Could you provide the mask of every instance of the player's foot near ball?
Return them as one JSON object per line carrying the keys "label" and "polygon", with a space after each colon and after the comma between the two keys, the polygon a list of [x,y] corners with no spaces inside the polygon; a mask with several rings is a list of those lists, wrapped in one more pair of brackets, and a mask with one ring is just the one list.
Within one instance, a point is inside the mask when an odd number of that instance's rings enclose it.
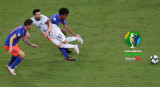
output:
{"label": "player's foot near ball", "polygon": [[74,48],[78,55],[80,53],[79,48],[79,46],[77,45],[75,45]]}
{"label": "player's foot near ball", "polygon": [[72,52],[71,50],[67,49],[66,48],[66,52],[69,54],[73,53]]}
{"label": "player's foot near ball", "polygon": [[78,39],[78,43],[79,41],[82,45],[83,44],[83,40],[80,36],[79,34],[77,38]]}
{"label": "player's foot near ball", "polygon": [[65,61],[75,61],[77,60],[70,58],[72,57],[69,57],[64,60]]}
{"label": "player's foot near ball", "polygon": [[15,70],[16,69],[10,69],[12,68],[8,67],[9,71],[12,75],[16,75]]}

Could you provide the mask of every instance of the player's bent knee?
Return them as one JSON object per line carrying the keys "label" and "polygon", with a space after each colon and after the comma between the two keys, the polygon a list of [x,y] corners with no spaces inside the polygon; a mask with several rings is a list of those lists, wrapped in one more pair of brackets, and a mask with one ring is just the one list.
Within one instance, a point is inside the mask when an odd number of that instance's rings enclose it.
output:
{"label": "player's bent knee", "polygon": [[25,57],[25,53],[21,51],[20,51],[18,55],[20,57],[24,58]]}
{"label": "player's bent knee", "polygon": [[61,48],[62,48],[62,43],[58,44],[58,47]]}
{"label": "player's bent knee", "polygon": [[66,38],[63,42],[65,44],[67,44],[68,43]]}
{"label": "player's bent knee", "polygon": [[25,53],[22,53],[22,56],[20,57],[24,58],[25,57]]}

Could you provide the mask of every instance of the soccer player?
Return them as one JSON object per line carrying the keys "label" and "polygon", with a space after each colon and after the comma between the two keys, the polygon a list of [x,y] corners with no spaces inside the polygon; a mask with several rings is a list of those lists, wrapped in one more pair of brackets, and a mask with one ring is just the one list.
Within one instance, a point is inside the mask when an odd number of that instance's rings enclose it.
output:
{"label": "soccer player", "polygon": [[[49,17],[50,20],[52,24],[56,24],[58,27],[59,24],[63,24],[64,28],[71,34],[75,37],[77,37],[77,35],[73,33],[66,23],[65,21],[69,13],[69,10],[66,8],[61,8],[60,7],[59,12],[58,14],[55,14]],[[60,28],[64,35],[65,34],[66,36],[66,31],[64,29]]]}
{"label": "soccer player", "polygon": [[[33,20],[33,24],[38,28],[41,30],[42,34],[45,34],[43,35],[53,43],[59,47],[60,48],[74,48],[78,55],[79,53],[79,49],[78,45],[75,45],[69,44],[67,43],[73,41],[77,40],[83,44],[83,41],[81,37],[80,36],[76,37],[72,37],[66,38],[62,32],[61,32],[60,28],[56,25],[51,23],[49,19],[45,16],[40,14],[40,9],[34,9],[33,12],[33,17],[31,19]],[[65,57],[65,61],[74,61],[76,60],[69,57]]]}
{"label": "soccer player", "polygon": [[[78,35],[74,34],[71,30],[67,25],[65,21],[65,20],[67,17],[69,13],[69,10],[66,8],[61,8],[60,7],[59,12],[58,14],[55,14],[49,17],[50,20],[52,24],[56,24],[58,27],[59,24],[63,24],[64,28],[71,34],[75,37],[78,37]],[[59,48],[59,49],[62,53],[64,56],[64,57],[68,57],[68,54],[66,53],[71,53],[73,52],[68,49],[63,48]],[[66,31],[64,29],[60,28],[62,33],[66,36]],[[70,36],[69,38],[71,38]]]}
{"label": "soccer player", "polygon": [[33,47],[34,47],[38,48],[39,46],[35,44],[33,44],[28,40],[26,35],[28,31],[29,30],[31,29],[33,21],[31,19],[27,19],[24,23],[24,26],[19,26],[12,31],[8,36],[4,44],[4,47],[6,51],[12,54],[12,56],[9,62],[6,66],[6,67],[10,72],[12,75],[16,75],[15,70],[14,68],[24,59],[25,55],[23,51],[21,50],[20,49],[17,44],[21,37],[22,37],[23,41],[27,44]]}

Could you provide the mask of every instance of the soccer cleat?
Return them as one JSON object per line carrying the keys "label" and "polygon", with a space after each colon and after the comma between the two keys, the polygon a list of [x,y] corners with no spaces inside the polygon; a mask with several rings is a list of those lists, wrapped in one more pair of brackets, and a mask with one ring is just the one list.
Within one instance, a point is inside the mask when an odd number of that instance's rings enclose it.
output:
{"label": "soccer cleat", "polygon": [[9,67],[7,63],[6,67],[9,72],[9,69],[10,65]]}
{"label": "soccer cleat", "polygon": [[79,36],[81,35],[77,35],[80,37],[77,37],[79,43],[80,42],[82,45],[83,43],[83,39]]}
{"label": "soccer cleat", "polygon": [[9,70],[12,75],[16,75],[15,70],[16,69],[10,69],[12,68],[8,67]]}
{"label": "soccer cleat", "polygon": [[66,52],[69,54],[73,52],[72,51],[66,48]]}
{"label": "soccer cleat", "polygon": [[74,45],[76,46],[74,48],[78,55],[80,53],[78,45]]}
{"label": "soccer cleat", "polygon": [[70,58],[72,57],[69,57],[64,60],[65,61],[75,61],[77,60]]}

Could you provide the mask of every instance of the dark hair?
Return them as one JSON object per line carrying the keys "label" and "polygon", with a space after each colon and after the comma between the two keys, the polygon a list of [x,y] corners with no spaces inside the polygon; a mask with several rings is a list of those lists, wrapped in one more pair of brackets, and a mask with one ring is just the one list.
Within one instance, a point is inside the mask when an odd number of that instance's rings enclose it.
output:
{"label": "dark hair", "polygon": [[24,23],[24,26],[30,25],[34,22],[30,19],[26,19]]}
{"label": "dark hair", "polygon": [[37,14],[36,13],[36,12],[40,12],[40,9],[34,9],[33,11],[33,15]]}
{"label": "dark hair", "polygon": [[68,15],[69,14],[69,10],[66,8],[60,8],[59,10],[59,14],[62,15],[67,14]]}

